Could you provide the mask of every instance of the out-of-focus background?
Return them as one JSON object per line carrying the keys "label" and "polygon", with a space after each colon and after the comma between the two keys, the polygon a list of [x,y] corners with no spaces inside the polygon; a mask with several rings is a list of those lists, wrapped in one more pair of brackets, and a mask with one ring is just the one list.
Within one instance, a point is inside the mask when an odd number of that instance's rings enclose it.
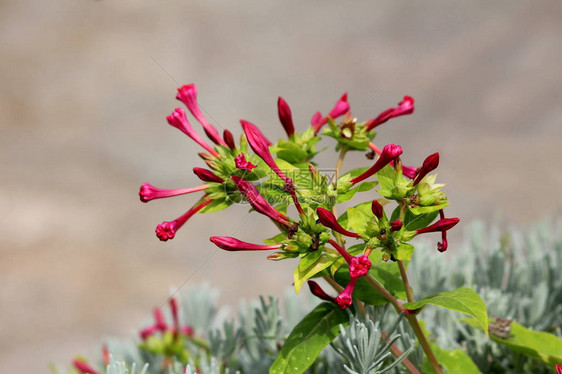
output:
{"label": "out-of-focus background", "polygon": [[[220,214],[195,216],[169,243],[160,243],[154,235],[154,225],[181,215],[196,199],[192,195],[141,205],[136,192],[144,181],[165,188],[187,187],[199,183],[190,168],[201,165],[195,144],[166,124],[165,118],[179,103],[174,99],[178,84],[197,83],[200,101],[214,124],[240,134],[240,117],[260,125],[271,139],[284,136],[276,115],[276,99],[280,94],[291,104],[298,128],[303,130],[316,110],[326,113],[342,93],[348,90],[354,115],[365,121],[398,102],[406,93],[416,99],[416,113],[391,121],[380,128],[377,144],[398,143],[405,149],[404,163],[418,166],[428,153],[441,152],[439,172],[452,204],[447,215],[462,217],[463,223],[475,219],[521,226],[561,212],[562,118],[562,2],[477,1],[455,2],[365,1],[176,1],[94,0],[24,1],[0,0],[0,179],[0,314],[0,360],[4,373],[45,372],[48,361],[64,365],[80,352],[93,357],[93,351],[107,335],[127,336],[150,317],[150,309],[164,301],[171,288],[206,280],[221,289],[224,303],[265,294],[277,294],[291,284],[293,262],[269,263],[262,255],[220,252],[206,239],[212,235],[233,235],[250,241],[274,234],[274,227],[258,216],[245,220],[247,207],[234,207]],[[361,153],[348,158],[345,167],[367,162]],[[463,230],[455,228],[450,253]]]}

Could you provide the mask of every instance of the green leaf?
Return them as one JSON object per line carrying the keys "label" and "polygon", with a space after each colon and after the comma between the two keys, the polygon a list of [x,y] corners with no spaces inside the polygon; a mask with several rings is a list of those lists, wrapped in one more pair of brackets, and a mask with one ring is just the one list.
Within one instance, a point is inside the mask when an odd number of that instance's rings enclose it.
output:
{"label": "green leaf", "polygon": [[297,267],[294,272],[294,284],[295,292],[299,293],[304,282],[328,267],[338,259],[339,255],[336,251],[330,251],[322,252],[318,251],[311,252],[302,257]]}
{"label": "green leaf", "polygon": [[418,301],[404,304],[403,306],[408,309],[418,309],[426,305],[430,304],[439,306],[466,314],[474,318],[478,321],[479,325],[488,336],[488,319],[486,307],[483,301],[477,293],[473,290],[464,286],[452,291],[448,291],[425,297]]}
{"label": "green leaf", "polygon": [[331,303],[323,303],[319,305],[302,320],[297,325],[290,334],[277,357],[270,368],[269,374],[301,374],[309,368],[324,348],[327,345],[335,339],[339,333],[339,324],[348,324],[348,317],[347,313]]}
{"label": "green leaf", "polygon": [[199,213],[210,213],[220,211],[225,209],[229,207],[233,202],[231,199],[227,198],[222,198],[220,199],[214,200],[199,211]]}
{"label": "green leaf", "polygon": [[361,210],[353,207],[347,207],[348,224],[351,229],[361,235],[365,235],[367,223],[371,222],[373,218]]}
{"label": "green leaf", "polygon": [[290,163],[299,163],[307,161],[308,153],[304,150],[298,145],[293,142],[288,142],[281,140],[277,146],[275,151],[278,158],[282,159]]}
{"label": "green leaf", "polygon": [[492,335],[492,339],[498,343],[506,346],[515,351],[526,355],[541,361],[547,364],[552,365],[558,364],[562,366],[562,340],[555,335],[544,332],[530,330],[521,325],[516,322],[512,322],[510,332],[513,336],[505,339]]}
{"label": "green leaf", "polygon": [[[438,210],[430,213],[417,215],[413,214],[409,209],[406,209],[404,221],[404,226],[405,230],[410,231],[414,231],[418,229],[426,227],[432,223],[439,214]],[[399,218],[400,207],[397,207],[393,212],[390,221],[391,222]]]}
{"label": "green leaf", "polygon": [[445,207],[449,205],[449,203],[447,202],[442,204],[437,205],[425,206],[417,206],[409,208],[409,209],[413,214],[417,215],[430,213],[439,211],[440,209],[444,209]]}
{"label": "green leaf", "polygon": [[407,261],[411,260],[412,255],[414,251],[414,246],[410,244],[402,243],[397,247],[395,256],[396,260]]}
{"label": "green leaf", "polygon": [[268,239],[264,239],[264,243],[268,245],[272,245],[281,243],[282,242],[287,239],[287,234],[285,233],[280,233]]}
{"label": "green leaf", "polygon": [[[451,374],[481,374],[481,373],[476,364],[471,359],[466,352],[460,349],[457,349],[449,351],[443,349],[431,341],[429,343],[432,350],[435,355],[438,362]],[[422,368],[423,373],[435,373],[429,361],[425,358]]]}

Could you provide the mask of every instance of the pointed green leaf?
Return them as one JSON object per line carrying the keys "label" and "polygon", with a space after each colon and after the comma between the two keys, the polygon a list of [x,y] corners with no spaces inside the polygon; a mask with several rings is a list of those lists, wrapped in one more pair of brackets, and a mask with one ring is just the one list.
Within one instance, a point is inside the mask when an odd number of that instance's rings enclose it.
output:
{"label": "pointed green leaf", "polygon": [[[460,349],[457,349],[449,351],[441,348],[434,343],[430,341],[430,346],[438,362],[451,374],[481,374],[481,372],[477,366],[468,355],[467,353]],[[435,373],[429,361],[426,358],[422,366],[423,373]]]}
{"label": "pointed green leaf", "polygon": [[269,374],[300,374],[306,371],[325,347],[336,338],[339,333],[339,325],[348,323],[348,314],[332,303],[323,303],[319,305],[302,320],[297,325],[290,334],[277,357],[270,368]]}
{"label": "pointed green leaf", "polygon": [[304,282],[328,267],[338,259],[339,255],[337,252],[333,251],[320,252],[318,249],[317,251],[311,252],[302,257],[300,262],[294,272],[294,284],[295,292],[299,293]]}
{"label": "pointed green leaf", "polygon": [[555,335],[544,332],[530,330],[521,325],[516,322],[512,322],[509,334],[513,336],[505,339],[492,335],[492,339],[498,343],[506,346],[515,351],[526,355],[551,365],[557,364],[562,365],[562,340]]}
{"label": "pointed green leaf", "polygon": [[488,336],[488,319],[486,307],[483,301],[477,293],[473,290],[464,286],[455,290],[444,292],[426,297],[416,302],[407,303],[402,306],[408,309],[418,309],[426,305],[430,304],[439,306],[466,314],[476,319],[479,325]]}
{"label": "pointed green leaf", "polygon": [[363,235],[365,234],[366,228],[367,223],[371,222],[372,218],[361,210],[352,207],[348,207],[347,209],[348,223],[349,227],[358,234]]}

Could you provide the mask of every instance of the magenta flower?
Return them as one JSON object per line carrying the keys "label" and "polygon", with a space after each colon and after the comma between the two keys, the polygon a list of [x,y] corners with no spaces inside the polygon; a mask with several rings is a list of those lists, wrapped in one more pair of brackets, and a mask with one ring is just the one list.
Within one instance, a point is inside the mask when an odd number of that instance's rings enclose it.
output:
{"label": "magenta flower", "polygon": [[383,216],[384,210],[382,205],[375,199],[372,201],[371,208],[371,209],[373,213],[379,220],[383,218]]}
{"label": "magenta flower", "polygon": [[231,176],[237,188],[246,198],[254,210],[265,215],[275,221],[286,227],[289,227],[289,218],[277,210],[267,202],[267,201],[259,192],[253,184],[238,176]]}
{"label": "magenta flower", "polygon": [[417,168],[409,166],[402,165],[402,171],[405,176],[411,179],[413,179],[416,177],[418,170]]}
{"label": "magenta flower", "polygon": [[354,233],[344,229],[338,222],[336,218],[333,213],[324,208],[318,207],[317,212],[320,222],[325,226],[341,234],[352,237],[359,238],[360,234]]}
{"label": "magenta flower", "polygon": [[352,304],[352,295],[357,282],[358,278],[352,277],[349,282],[345,289],[337,296],[335,300],[341,309],[345,309],[351,306]]}
{"label": "magenta flower", "polygon": [[233,135],[232,134],[229,130],[225,129],[223,132],[223,137],[226,144],[231,150],[234,150],[236,147]]}
{"label": "magenta flower", "polygon": [[148,183],[144,183],[140,188],[139,193],[140,200],[145,203],[155,199],[171,197],[205,190],[210,185],[202,185],[200,186],[182,189],[172,189],[170,190],[157,188]]}
{"label": "magenta flower", "polygon": [[315,114],[311,122],[316,134],[318,133],[322,126],[328,122],[328,116],[334,119],[348,112],[350,107],[347,101],[348,97],[346,92],[336,103],[332,110],[329,113],[327,117],[322,118],[318,118],[319,111]]}
{"label": "magenta flower", "polygon": [[238,169],[247,170],[248,172],[252,172],[252,170],[257,166],[252,163],[246,160],[244,153],[242,153],[235,157],[235,164]]}
{"label": "magenta flower", "polygon": [[360,256],[353,256],[349,264],[349,273],[352,278],[357,278],[367,275],[372,264],[367,255],[362,255]]}
{"label": "magenta flower", "polygon": [[460,220],[459,218],[444,218],[425,228],[420,229],[416,230],[417,234],[420,234],[433,232],[446,231],[450,229],[456,225]]}
{"label": "magenta flower", "polygon": [[193,84],[189,84],[178,88],[178,93],[176,97],[179,100],[183,102],[191,113],[203,127],[206,134],[215,144],[226,145],[226,144],[221,138],[218,132],[206,119],[203,115],[201,111],[197,102],[197,87]]}
{"label": "magenta flower", "polygon": [[205,200],[199,204],[193,207],[189,210],[183,215],[173,221],[168,222],[166,221],[158,225],[155,231],[158,238],[162,241],[166,241],[174,238],[176,233],[187,221],[190,218],[214,200],[210,198]]}
{"label": "magenta flower", "polygon": [[375,118],[366,122],[365,125],[368,131],[372,130],[375,127],[387,121],[392,118],[399,116],[413,113],[414,109],[414,99],[409,96],[404,96],[403,100],[399,103],[397,107],[391,108],[386,110],[381,113]]}
{"label": "magenta flower", "polygon": [[262,245],[254,244],[242,241],[232,237],[222,237],[214,236],[210,237],[210,241],[220,248],[229,251],[245,251],[268,250],[272,250],[281,248],[281,244],[271,245]]}
{"label": "magenta flower", "polygon": [[557,364],[555,365],[556,373],[558,374],[562,374],[562,365]]}
{"label": "magenta flower", "polygon": [[439,154],[437,151],[436,153],[429,155],[424,161],[421,167],[418,172],[413,184],[415,186],[429,173],[437,168],[439,164]]}
{"label": "magenta flower", "polygon": [[88,364],[84,362],[77,360],[73,360],[73,365],[80,373],[85,374],[99,374],[99,372],[97,371]]}
{"label": "magenta flower", "polygon": [[393,231],[398,231],[402,228],[403,224],[403,222],[401,220],[397,219],[395,221],[391,222],[391,227],[390,231],[395,232]]}
{"label": "magenta flower", "polygon": [[193,172],[197,175],[198,178],[205,182],[207,182],[224,183],[224,179],[220,178],[211,171],[203,168],[194,167],[196,168],[193,168]]}
{"label": "magenta flower", "polygon": [[167,120],[170,125],[177,128],[188,136],[214,156],[219,158],[219,154],[197,134],[188,121],[184,110],[180,108],[176,108],[172,114],[167,117]]}
{"label": "magenta flower", "polygon": [[336,303],[335,302],[335,298],[328,295],[321,287],[317,282],[308,279],[307,283],[312,294],[321,299],[327,301]]}
{"label": "magenta flower", "polygon": [[402,149],[399,145],[391,144],[385,145],[379,158],[373,166],[362,174],[355,178],[351,180],[351,184],[355,184],[364,180],[375,174],[388,164],[393,161],[403,153]]}
{"label": "magenta flower", "polygon": [[278,113],[279,119],[286,133],[290,137],[294,134],[295,130],[293,122],[291,110],[289,106],[285,100],[281,96],[278,99]]}
{"label": "magenta flower", "polygon": [[323,121],[323,117],[321,113],[322,112],[316,112],[313,116],[311,120],[311,125],[314,129],[315,128]]}

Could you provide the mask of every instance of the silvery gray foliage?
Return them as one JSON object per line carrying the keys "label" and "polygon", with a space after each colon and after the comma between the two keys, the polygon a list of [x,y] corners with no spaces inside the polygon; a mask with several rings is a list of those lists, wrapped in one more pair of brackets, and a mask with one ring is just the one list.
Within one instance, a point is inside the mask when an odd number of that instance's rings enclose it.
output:
{"label": "silvery gray foliage", "polygon": [[[511,230],[503,234],[496,228],[488,228],[482,223],[475,223],[466,231],[464,244],[460,246],[452,246],[444,256],[435,256],[435,249],[427,245],[418,246],[408,273],[417,292],[416,297],[421,297],[465,285],[476,290],[486,303],[489,316],[515,320],[526,327],[561,335],[562,317],[562,273],[559,268],[562,261],[562,220],[558,219],[538,225],[526,231]],[[496,344],[470,326],[458,321],[462,315],[437,308],[424,308],[421,317],[427,322],[426,326],[435,336],[441,347],[464,348],[483,372],[531,372],[536,373],[549,372],[545,366],[510,351],[506,348]]]}
{"label": "silvery gray foliage", "polygon": [[350,374],[378,374],[390,371],[400,364],[404,358],[409,355],[413,348],[409,348],[397,359],[391,361],[391,356],[390,347],[400,339],[400,335],[394,333],[400,324],[402,319],[402,315],[398,316],[392,324],[385,327],[386,339],[382,335],[383,331],[382,322],[384,313],[378,312],[377,314],[372,306],[365,307],[365,317],[360,315],[356,316],[348,310],[350,320],[348,328],[340,325],[340,336],[331,344],[335,349],[344,359],[345,363],[343,366],[346,372]]}
{"label": "silvery gray foliage", "polygon": [[133,363],[129,366],[123,361],[118,361],[113,358],[113,354],[110,357],[110,362],[106,369],[106,374],[147,374],[149,365],[148,363],[144,364],[138,372],[137,370],[137,364]]}

